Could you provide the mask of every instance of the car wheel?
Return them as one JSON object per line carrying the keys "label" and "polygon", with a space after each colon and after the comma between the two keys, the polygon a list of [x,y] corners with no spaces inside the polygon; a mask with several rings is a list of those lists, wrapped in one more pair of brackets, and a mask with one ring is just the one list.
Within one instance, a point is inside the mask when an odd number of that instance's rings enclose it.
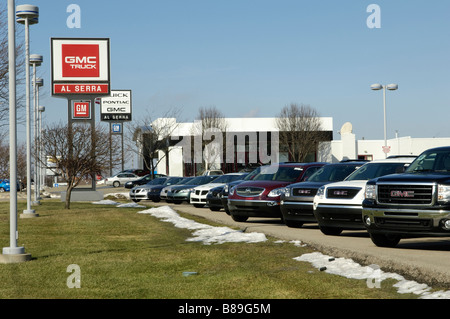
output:
{"label": "car wheel", "polygon": [[132,199],[132,201],[137,202],[135,203],[142,201],[139,199]]}
{"label": "car wheel", "polygon": [[194,207],[198,208],[202,208],[206,205],[202,204],[194,204],[193,203]]}
{"label": "car wheel", "polygon": [[114,187],[119,187],[120,186],[120,182],[116,181],[114,181],[113,184]]}
{"label": "car wheel", "polygon": [[376,246],[381,247],[388,247],[392,248],[396,246],[399,242],[401,238],[402,237],[394,235],[376,234],[370,234],[370,237],[372,241]]}
{"label": "car wheel", "polygon": [[319,227],[323,234],[328,235],[335,236],[340,235],[343,229],[336,227],[319,226]]}
{"label": "car wheel", "polygon": [[249,219],[248,218],[247,216],[231,215],[232,219],[237,222],[245,222]]}
{"label": "car wheel", "polygon": [[160,199],[152,199],[153,202],[160,202]]}
{"label": "car wheel", "polygon": [[210,210],[213,211],[220,211],[220,207],[210,207]]}
{"label": "car wheel", "polygon": [[303,222],[297,221],[288,220],[284,220],[285,225],[291,228],[301,228],[303,226]]}

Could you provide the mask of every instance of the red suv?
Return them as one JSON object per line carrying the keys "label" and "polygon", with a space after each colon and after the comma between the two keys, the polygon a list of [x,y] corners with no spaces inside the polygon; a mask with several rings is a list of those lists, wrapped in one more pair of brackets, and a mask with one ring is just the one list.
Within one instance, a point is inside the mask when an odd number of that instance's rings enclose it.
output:
{"label": "red suv", "polygon": [[228,197],[228,205],[230,213],[234,221],[244,222],[250,217],[277,217],[282,218],[280,207],[280,196],[287,185],[305,180],[327,163],[322,163],[316,162],[314,163],[279,163],[262,167],[260,173],[251,180],[239,184],[230,189]]}

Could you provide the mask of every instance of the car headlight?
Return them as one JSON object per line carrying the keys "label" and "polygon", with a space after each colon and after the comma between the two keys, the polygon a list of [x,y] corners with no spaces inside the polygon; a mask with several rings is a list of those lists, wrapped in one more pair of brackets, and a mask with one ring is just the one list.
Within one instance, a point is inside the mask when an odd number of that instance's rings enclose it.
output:
{"label": "car headlight", "polygon": [[325,187],[323,186],[319,188],[316,194],[317,197],[321,199],[325,198],[324,197],[325,189]]}
{"label": "car headlight", "polygon": [[289,197],[291,192],[291,188],[287,187],[285,187],[283,191],[285,196],[285,197]]}
{"label": "car headlight", "polygon": [[223,193],[227,193],[229,189],[228,183],[227,185],[225,185],[223,189]]}
{"label": "car headlight", "polygon": [[231,189],[230,187],[229,194],[230,195],[234,195],[235,189],[237,187],[232,187]]}
{"label": "car headlight", "polygon": [[284,192],[285,188],[284,186],[283,188],[279,188],[273,189],[273,190],[269,192],[267,196],[270,197],[275,197],[282,196],[280,195]]}
{"label": "car headlight", "polygon": [[366,199],[370,199],[375,200],[377,195],[376,185],[371,184],[367,184],[365,188],[365,197]]}
{"label": "car headlight", "polygon": [[438,185],[438,202],[441,203],[445,203],[450,201],[450,186],[446,185]]}

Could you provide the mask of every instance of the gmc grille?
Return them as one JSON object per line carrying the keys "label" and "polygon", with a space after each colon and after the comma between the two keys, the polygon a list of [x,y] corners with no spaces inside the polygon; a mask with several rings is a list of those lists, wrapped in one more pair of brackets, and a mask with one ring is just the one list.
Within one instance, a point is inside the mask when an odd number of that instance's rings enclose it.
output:
{"label": "gmc grille", "polygon": [[354,198],[358,193],[361,189],[362,188],[328,188],[327,191],[327,198],[333,198],[350,199]]}
{"label": "gmc grille", "polygon": [[315,196],[317,192],[317,189],[311,188],[313,189],[307,188],[293,188],[292,191],[292,196],[300,196],[304,197]]}
{"label": "gmc grille", "polygon": [[415,205],[433,205],[433,185],[408,185],[382,184],[378,184],[378,202],[386,204]]}

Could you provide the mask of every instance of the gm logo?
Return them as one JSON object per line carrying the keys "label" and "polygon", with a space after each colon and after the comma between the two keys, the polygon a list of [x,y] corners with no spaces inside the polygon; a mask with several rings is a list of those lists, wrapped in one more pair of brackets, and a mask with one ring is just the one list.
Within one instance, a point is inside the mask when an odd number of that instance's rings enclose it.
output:
{"label": "gm logo", "polygon": [[112,126],[112,133],[120,134],[122,131],[122,124],[120,123],[113,123]]}

